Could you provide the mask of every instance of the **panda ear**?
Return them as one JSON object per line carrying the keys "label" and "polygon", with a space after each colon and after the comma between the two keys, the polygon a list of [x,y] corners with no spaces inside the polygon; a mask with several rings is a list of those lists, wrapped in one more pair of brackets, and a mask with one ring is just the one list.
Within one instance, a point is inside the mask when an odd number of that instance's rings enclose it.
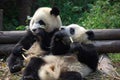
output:
{"label": "panda ear", "polygon": [[93,40],[95,36],[94,32],[90,30],[85,33],[88,35],[88,39],[91,40]]}
{"label": "panda ear", "polygon": [[51,11],[50,12],[51,16],[53,13],[53,15],[58,16],[59,14],[59,9],[57,7],[53,7]]}

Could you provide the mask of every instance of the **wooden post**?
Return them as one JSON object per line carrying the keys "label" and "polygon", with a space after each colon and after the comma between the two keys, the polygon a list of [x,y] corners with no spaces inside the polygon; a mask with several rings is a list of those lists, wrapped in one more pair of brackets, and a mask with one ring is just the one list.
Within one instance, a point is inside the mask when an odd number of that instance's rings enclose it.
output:
{"label": "wooden post", "polygon": [[3,11],[4,10],[0,9],[0,31],[4,30],[3,29],[3,24],[2,26],[3,20]]}

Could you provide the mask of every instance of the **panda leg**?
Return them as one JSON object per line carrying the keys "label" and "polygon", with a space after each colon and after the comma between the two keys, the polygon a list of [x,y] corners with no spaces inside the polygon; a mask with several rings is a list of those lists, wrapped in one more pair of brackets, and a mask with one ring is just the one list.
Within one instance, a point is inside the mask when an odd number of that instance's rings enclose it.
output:
{"label": "panda leg", "polygon": [[27,31],[27,33],[15,46],[12,52],[8,58],[7,60],[8,66],[10,70],[11,73],[13,73],[17,72],[21,70],[23,66],[23,61],[24,59],[22,55],[24,52],[24,50],[22,49],[24,49],[28,50],[35,41],[35,36],[29,31]]}
{"label": "panda leg", "polygon": [[62,80],[86,80],[84,79],[83,79],[80,73],[73,71],[69,71],[61,73],[60,78]]}

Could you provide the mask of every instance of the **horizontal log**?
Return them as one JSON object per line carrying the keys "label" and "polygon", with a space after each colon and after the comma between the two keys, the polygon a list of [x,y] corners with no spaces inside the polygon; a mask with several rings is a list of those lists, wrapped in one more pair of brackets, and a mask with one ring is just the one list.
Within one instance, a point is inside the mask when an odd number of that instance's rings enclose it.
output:
{"label": "horizontal log", "polygon": [[13,49],[15,45],[16,44],[0,44],[0,55],[3,55],[8,56],[11,52]]}
{"label": "horizontal log", "polygon": [[[97,41],[93,42],[95,46],[98,53],[120,53],[120,40],[115,40],[113,41]],[[0,44],[0,55],[9,55],[13,49],[13,47],[16,45],[14,44]]]}
{"label": "horizontal log", "polygon": [[120,53],[120,40],[115,40],[111,41],[107,40],[108,41],[95,41],[94,44],[96,48],[96,50],[100,53]]}
{"label": "horizontal log", "polygon": [[95,34],[95,36],[94,40],[120,40],[120,29],[96,29],[94,30],[93,30]]}
{"label": "horizontal log", "polygon": [[0,44],[11,43],[9,44],[13,43],[17,43],[26,33],[26,31],[0,31]]}
{"label": "horizontal log", "polygon": [[[94,40],[120,40],[120,29],[99,29],[95,30],[96,29],[92,30],[95,34],[95,36]],[[26,33],[26,31],[0,31],[0,43],[2,44],[7,43],[11,43],[9,44],[14,43],[15,43],[19,41],[21,37],[23,37]]]}

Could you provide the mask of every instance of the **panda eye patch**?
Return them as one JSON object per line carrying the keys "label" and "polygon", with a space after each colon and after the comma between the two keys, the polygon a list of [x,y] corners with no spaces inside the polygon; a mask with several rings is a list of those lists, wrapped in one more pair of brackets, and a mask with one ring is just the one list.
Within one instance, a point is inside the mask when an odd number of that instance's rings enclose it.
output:
{"label": "panda eye patch", "polygon": [[44,21],[42,20],[41,19],[38,23],[41,25],[45,25]]}
{"label": "panda eye patch", "polygon": [[60,28],[61,30],[65,30],[65,28]]}
{"label": "panda eye patch", "polygon": [[72,34],[72,36],[75,32],[74,28],[70,28],[70,34]]}

